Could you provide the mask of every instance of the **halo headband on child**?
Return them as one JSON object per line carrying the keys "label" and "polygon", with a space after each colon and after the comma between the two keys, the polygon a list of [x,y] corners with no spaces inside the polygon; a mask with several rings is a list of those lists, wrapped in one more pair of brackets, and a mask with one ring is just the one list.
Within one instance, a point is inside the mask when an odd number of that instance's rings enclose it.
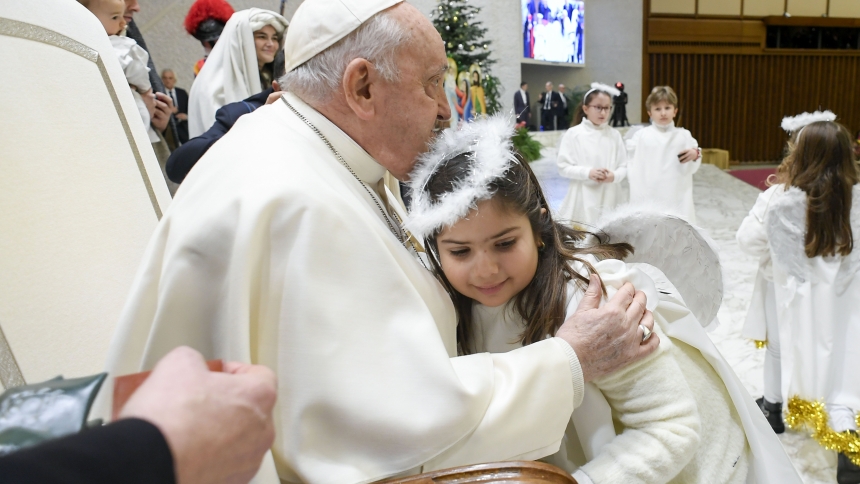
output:
{"label": "halo headband on child", "polygon": [[621,95],[621,92],[617,88],[604,84],[596,82],[591,83],[591,88],[583,97],[583,99],[587,99],[588,95],[595,91],[599,91],[604,92],[608,94],[613,97]]}
{"label": "halo headband on child", "polygon": [[820,121],[834,121],[838,117],[832,112],[828,110],[824,111],[816,111],[812,113],[805,112],[801,114],[791,117],[784,117],[781,123],[781,127],[789,134],[796,132],[808,125]]}
{"label": "halo headband on child", "polygon": [[[492,181],[503,176],[517,160],[513,152],[511,138],[514,133],[514,125],[512,120],[500,114],[466,124],[460,130],[446,129],[433,143],[429,151],[421,156],[411,175],[409,185],[412,197],[410,212],[403,226],[421,241],[443,227],[451,226],[475,208],[478,201],[491,198],[494,192],[489,188]],[[468,154],[472,161],[472,169],[466,177],[456,181],[451,191],[443,195],[435,202],[431,200],[426,188],[431,178],[442,164],[461,154]]]}

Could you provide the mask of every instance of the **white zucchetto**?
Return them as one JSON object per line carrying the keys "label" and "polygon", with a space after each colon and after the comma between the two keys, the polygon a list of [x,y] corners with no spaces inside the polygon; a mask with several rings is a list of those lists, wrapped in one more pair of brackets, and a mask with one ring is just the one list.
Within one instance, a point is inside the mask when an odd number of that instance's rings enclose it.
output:
{"label": "white zucchetto", "polygon": [[404,0],[305,0],[299,7],[292,18],[284,44],[286,72],[289,72],[322,52],[355,30],[374,15],[403,1]]}

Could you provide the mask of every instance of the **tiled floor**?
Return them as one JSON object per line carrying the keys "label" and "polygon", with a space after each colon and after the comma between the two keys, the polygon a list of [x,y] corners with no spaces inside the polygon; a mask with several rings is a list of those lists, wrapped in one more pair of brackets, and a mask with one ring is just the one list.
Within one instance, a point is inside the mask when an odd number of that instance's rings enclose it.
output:
{"label": "tiled floor", "polygon": [[[725,296],[718,316],[722,325],[709,335],[737,373],[751,394],[756,397],[761,396],[764,350],[757,350],[752,343],[741,337],[741,330],[749,303],[757,267],[756,259],[740,252],[735,241],[735,234],[741,222],[753,205],[760,190],[709,165],[703,165],[694,177],[694,193],[698,222],[719,245],[726,286]],[[836,453],[825,451],[805,435],[788,431],[780,437],[783,444],[807,484],[827,484],[835,482]],[[559,206],[566,192],[568,182],[558,176],[555,163],[556,148],[545,148],[543,152],[544,157],[531,165],[541,182],[551,206],[555,208]]]}

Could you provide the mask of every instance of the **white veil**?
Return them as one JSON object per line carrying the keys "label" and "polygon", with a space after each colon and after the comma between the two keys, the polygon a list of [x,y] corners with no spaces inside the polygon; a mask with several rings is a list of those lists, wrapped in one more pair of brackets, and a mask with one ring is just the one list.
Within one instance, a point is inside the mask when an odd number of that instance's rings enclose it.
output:
{"label": "white veil", "polygon": [[262,91],[264,87],[260,85],[259,72],[253,33],[267,25],[271,25],[279,34],[283,34],[288,24],[288,20],[276,13],[265,9],[252,8],[234,13],[226,24],[220,37],[194,82],[190,91],[188,111],[189,137],[195,137],[201,135],[214,123],[216,111],[225,104],[237,102]]}

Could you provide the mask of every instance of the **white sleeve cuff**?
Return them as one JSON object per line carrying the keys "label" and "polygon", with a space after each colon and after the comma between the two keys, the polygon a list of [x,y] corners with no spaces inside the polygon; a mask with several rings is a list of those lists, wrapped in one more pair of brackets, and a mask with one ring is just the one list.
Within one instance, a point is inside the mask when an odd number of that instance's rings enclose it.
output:
{"label": "white sleeve cuff", "polygon": [[573,405],[574,409],[582,404],[584,393],[584,378],[581,366],[578,357],[572,347],[564,340],[557,337],[552,338],[560,346],[568,358],[570,365],[574,395]]}
{"label": "white sleeve cuff", "polygon": [[580,469],[579,469],[571,475],[578,484],[594,484],[588,475]]}

